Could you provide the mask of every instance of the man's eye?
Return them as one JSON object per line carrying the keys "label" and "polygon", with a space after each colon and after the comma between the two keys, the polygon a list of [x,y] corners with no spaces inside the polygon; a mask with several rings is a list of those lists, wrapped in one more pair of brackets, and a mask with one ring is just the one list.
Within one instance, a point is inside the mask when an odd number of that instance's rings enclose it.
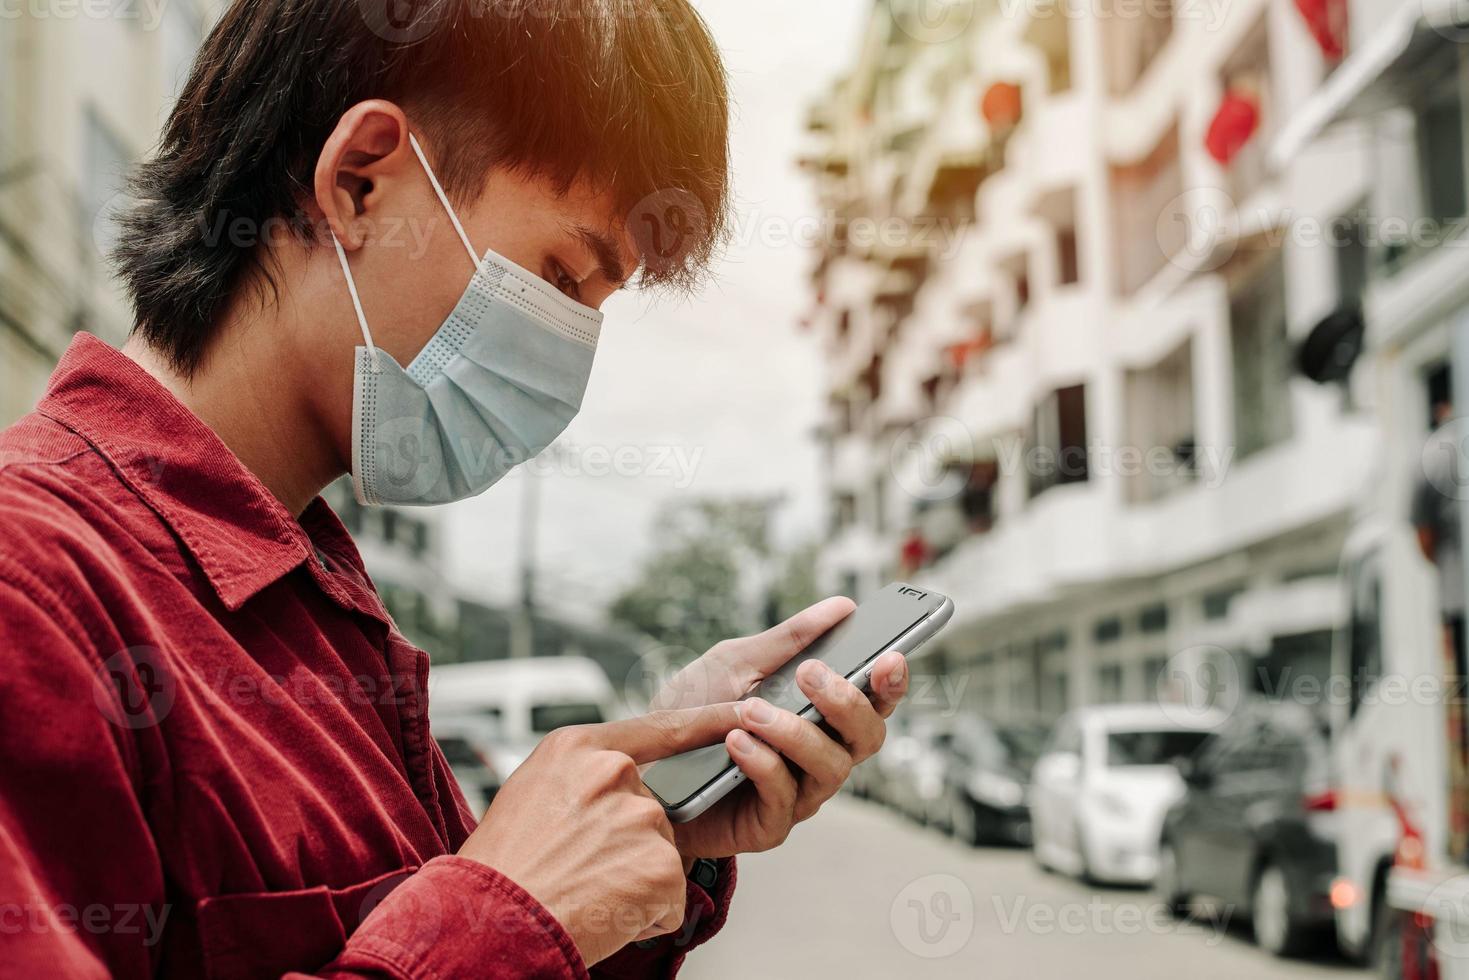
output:
{"label": "man's eye", "polygon": [[561,291],[570,298],[580,300],[580,284],[565,268],[558,263],[553,262],[549,270],[549,280]]}

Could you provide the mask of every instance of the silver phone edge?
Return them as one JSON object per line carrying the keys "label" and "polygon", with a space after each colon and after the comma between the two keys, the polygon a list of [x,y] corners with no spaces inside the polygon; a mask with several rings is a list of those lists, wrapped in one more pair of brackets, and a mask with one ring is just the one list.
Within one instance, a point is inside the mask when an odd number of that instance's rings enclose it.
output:
{"label": "silver phone edge", "polygon": [[[870,671],[877,658],[889,650],[897,650],[907,655],[929,639],[950,621],[955,610],[954,603],[946,596],[940,607],[911,627],[895,641],[870,659],[852,675],[854,683],[865,692],[870,682]],[[664,809],[672,823],[685,823],[697,818],[726,795],[744,779],[744,773],[737,766],[733,766],[679,807]],[[823,717],[814,706],[809,706],[800,715],[804,718],[819,724]]]}

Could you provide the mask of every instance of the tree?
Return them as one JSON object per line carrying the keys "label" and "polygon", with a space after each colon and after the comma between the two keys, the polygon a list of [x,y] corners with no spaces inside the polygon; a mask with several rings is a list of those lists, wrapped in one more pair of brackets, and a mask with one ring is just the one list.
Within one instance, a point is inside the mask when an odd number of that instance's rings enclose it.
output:
{"label": "tree", "polygon": [[686,662],[721,640],[750,633],[760,628],[762,588],[752,588],[751,577],[759,574],[770,557],[769,525],[777,501],[767,498],[703,499],[666,505],[655,523],[658,546],[645,562],[638,581],[616,598],[608,609],[611,618],[683,652],[672,659]]}

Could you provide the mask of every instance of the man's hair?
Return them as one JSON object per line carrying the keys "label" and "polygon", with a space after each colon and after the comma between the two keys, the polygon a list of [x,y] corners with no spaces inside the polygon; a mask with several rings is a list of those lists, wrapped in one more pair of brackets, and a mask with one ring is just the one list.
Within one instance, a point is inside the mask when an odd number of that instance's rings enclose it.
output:
{"label": "man's hair", "polygon": [[274,290],[267,250],[239,230],[284,225],[306,240],[320,240],[303,216],[321,147],[344,111],[365,99],[397,101],[433,142],[436,173],[456,205],[475,200],[495,167],[550,179],[563,194],[580,182],[611,195],[641,246],[639,285],[691,287],[707,267],[724,236],[729,204],[728,99],[726,71],[704,21],[687,0],[234,0],[206,39],[165,128],[157,156],[138,170],[114,258],[133,302],[136,331],[187,375],[201,363],[222,310],[250,273]]}

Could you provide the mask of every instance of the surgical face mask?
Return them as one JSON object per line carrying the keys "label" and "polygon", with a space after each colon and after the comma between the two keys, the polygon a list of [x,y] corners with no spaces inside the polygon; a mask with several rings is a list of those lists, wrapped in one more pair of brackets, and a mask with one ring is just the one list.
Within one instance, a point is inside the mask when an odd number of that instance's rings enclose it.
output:
{"label": "surgical face mask", "polygon": [[541,279],[491,251],[478,256],[416,139],[409,141],[476,270],[456,308],[406,369],[375,346],[352,273],[340,241],[333,239],[366,346],[356,348],[352,445],[352,474],[357,500],[364,505],[431,505],[465,499],[483,492],[514,468],[548,447],[579,411],[591,371],[602,320],[601,313],[573,301]]}

